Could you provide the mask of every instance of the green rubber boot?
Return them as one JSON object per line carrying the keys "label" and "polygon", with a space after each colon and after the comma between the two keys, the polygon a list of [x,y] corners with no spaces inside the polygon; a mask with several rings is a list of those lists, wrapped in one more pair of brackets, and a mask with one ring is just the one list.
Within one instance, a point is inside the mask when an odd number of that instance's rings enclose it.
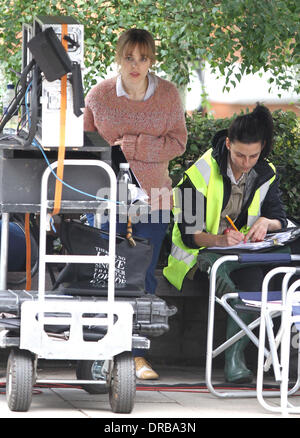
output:
{"label": "green rubber boot", "polygon": [[[245,334],[241,339],[237,341],[230,347],[225,351],[225,366],[224,373],[226,381],[232,383],[250,383],[253,378],[253,373],[246,367],[245,360],[244,351],[248,344],[250,340]],[[227,326],[226,335],[227,339],[231,338],[235,334],[240,331],[240,328],[233,319],[229,315],[227,322]],[[242,312],[237,314],[243,321],[247,326],[253,319],[253,315]]]}

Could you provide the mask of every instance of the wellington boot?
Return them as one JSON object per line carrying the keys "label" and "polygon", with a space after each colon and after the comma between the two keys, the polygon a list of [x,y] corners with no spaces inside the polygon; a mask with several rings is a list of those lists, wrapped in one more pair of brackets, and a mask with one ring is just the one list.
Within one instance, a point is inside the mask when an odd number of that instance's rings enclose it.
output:
{"label": "wellington boot", "polygon": [[[237,341],[230,347],[225,351],[225,367],[224,372],[226,381],[232,383],[250,383],[253,378],[253,374],[247,367],[245,361],[244,351],[250,341],[247,335],[244,335],[241,339]],[[229,315],[227,322],[227,328],[226,335],[227,339],[231,338],[235,334],[241,329]],[[242,312],[238,313],[239,317],[243,320],[244,323],[249,324],[253,319],[253,315]]]}

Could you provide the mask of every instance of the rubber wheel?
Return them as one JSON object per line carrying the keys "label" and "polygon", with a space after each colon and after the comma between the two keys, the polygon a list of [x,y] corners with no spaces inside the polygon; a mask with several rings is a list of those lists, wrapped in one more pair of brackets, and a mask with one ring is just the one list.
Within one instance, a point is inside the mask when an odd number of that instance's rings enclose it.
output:
{"label": "rubber wheel", "polygon": [[[105,375],[101,374],[101,366],[104,361],[81,360],[77,362],[76,372],[76,376],[78,380],[106,380]],[[91,394],[104,394],[108,393],[108,384],[81,384],[82,388],[87,392]]]}
{"label": "rubber wheel", "polygon": [[130,413],[132,410],[134,405],[136,390],[136,377],[134,360],[131,352],[124,352],[114,357],[114,364],[111,377],[109,392],[109,399],[112,410],[116,413]]}
{"label": "rubber wheel", "polygon": [[7,364],[6,387],[6,398],[10,410],[15,411],[27,411],[29,408],[32,400],[33,382],[33,358],[31,353],[26,350],[22,350],[12,349],[9,355]]}

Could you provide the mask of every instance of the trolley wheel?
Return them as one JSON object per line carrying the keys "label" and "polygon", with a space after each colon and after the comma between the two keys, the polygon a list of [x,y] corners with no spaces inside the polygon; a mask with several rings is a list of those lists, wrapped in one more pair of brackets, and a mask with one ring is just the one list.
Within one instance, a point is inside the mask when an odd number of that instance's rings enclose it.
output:
{"label": "trolley wheel", "polygon": [[6,398],[10,410],[15,411],[27,411],[29,408],[32,400],[33,380],[33,359],[32,355],[29,351],[25,350],[12,349],[9,355],[7,364],[6,387]]}
{"label": "trolley wheel", "polygon": [[109,392],[109,399],[112,410],[116,413],[130,413],[133,409],[136,391],[136,376],[134,359],[131,352],[124,352],[114,357],[114,364],[111,377]]}
{"label": "trolley wheel", "polygon": [[[102,368],[104,361],[102,360],[96,361],[90,360],[78,360],[77,363],[76,372],[76,376],[78,380],[106,380],[106,375],[102,372]],[[108,391],[108,384],[81,384],[82,388],[87,392],[91,394],[106,394]]]}

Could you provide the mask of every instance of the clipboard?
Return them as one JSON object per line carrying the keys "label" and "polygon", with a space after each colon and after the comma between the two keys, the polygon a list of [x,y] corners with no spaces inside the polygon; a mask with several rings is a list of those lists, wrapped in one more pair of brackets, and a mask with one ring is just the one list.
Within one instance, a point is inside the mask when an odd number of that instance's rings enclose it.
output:
{"label": "clipboard", "polygon": [[291,227],[272,233],[268,233],[265,238],[262,242],[253,242],[241,243],[233,246],[225,247],[213,247],[205,248],[205,251],[211,251],[220,253],[224,252],[227,254],[233,253],[252,252],[254,251],[261,252],[267,251],[273,249],[277,249],[286,245],[292,242],[300,237],[300,226]]}

